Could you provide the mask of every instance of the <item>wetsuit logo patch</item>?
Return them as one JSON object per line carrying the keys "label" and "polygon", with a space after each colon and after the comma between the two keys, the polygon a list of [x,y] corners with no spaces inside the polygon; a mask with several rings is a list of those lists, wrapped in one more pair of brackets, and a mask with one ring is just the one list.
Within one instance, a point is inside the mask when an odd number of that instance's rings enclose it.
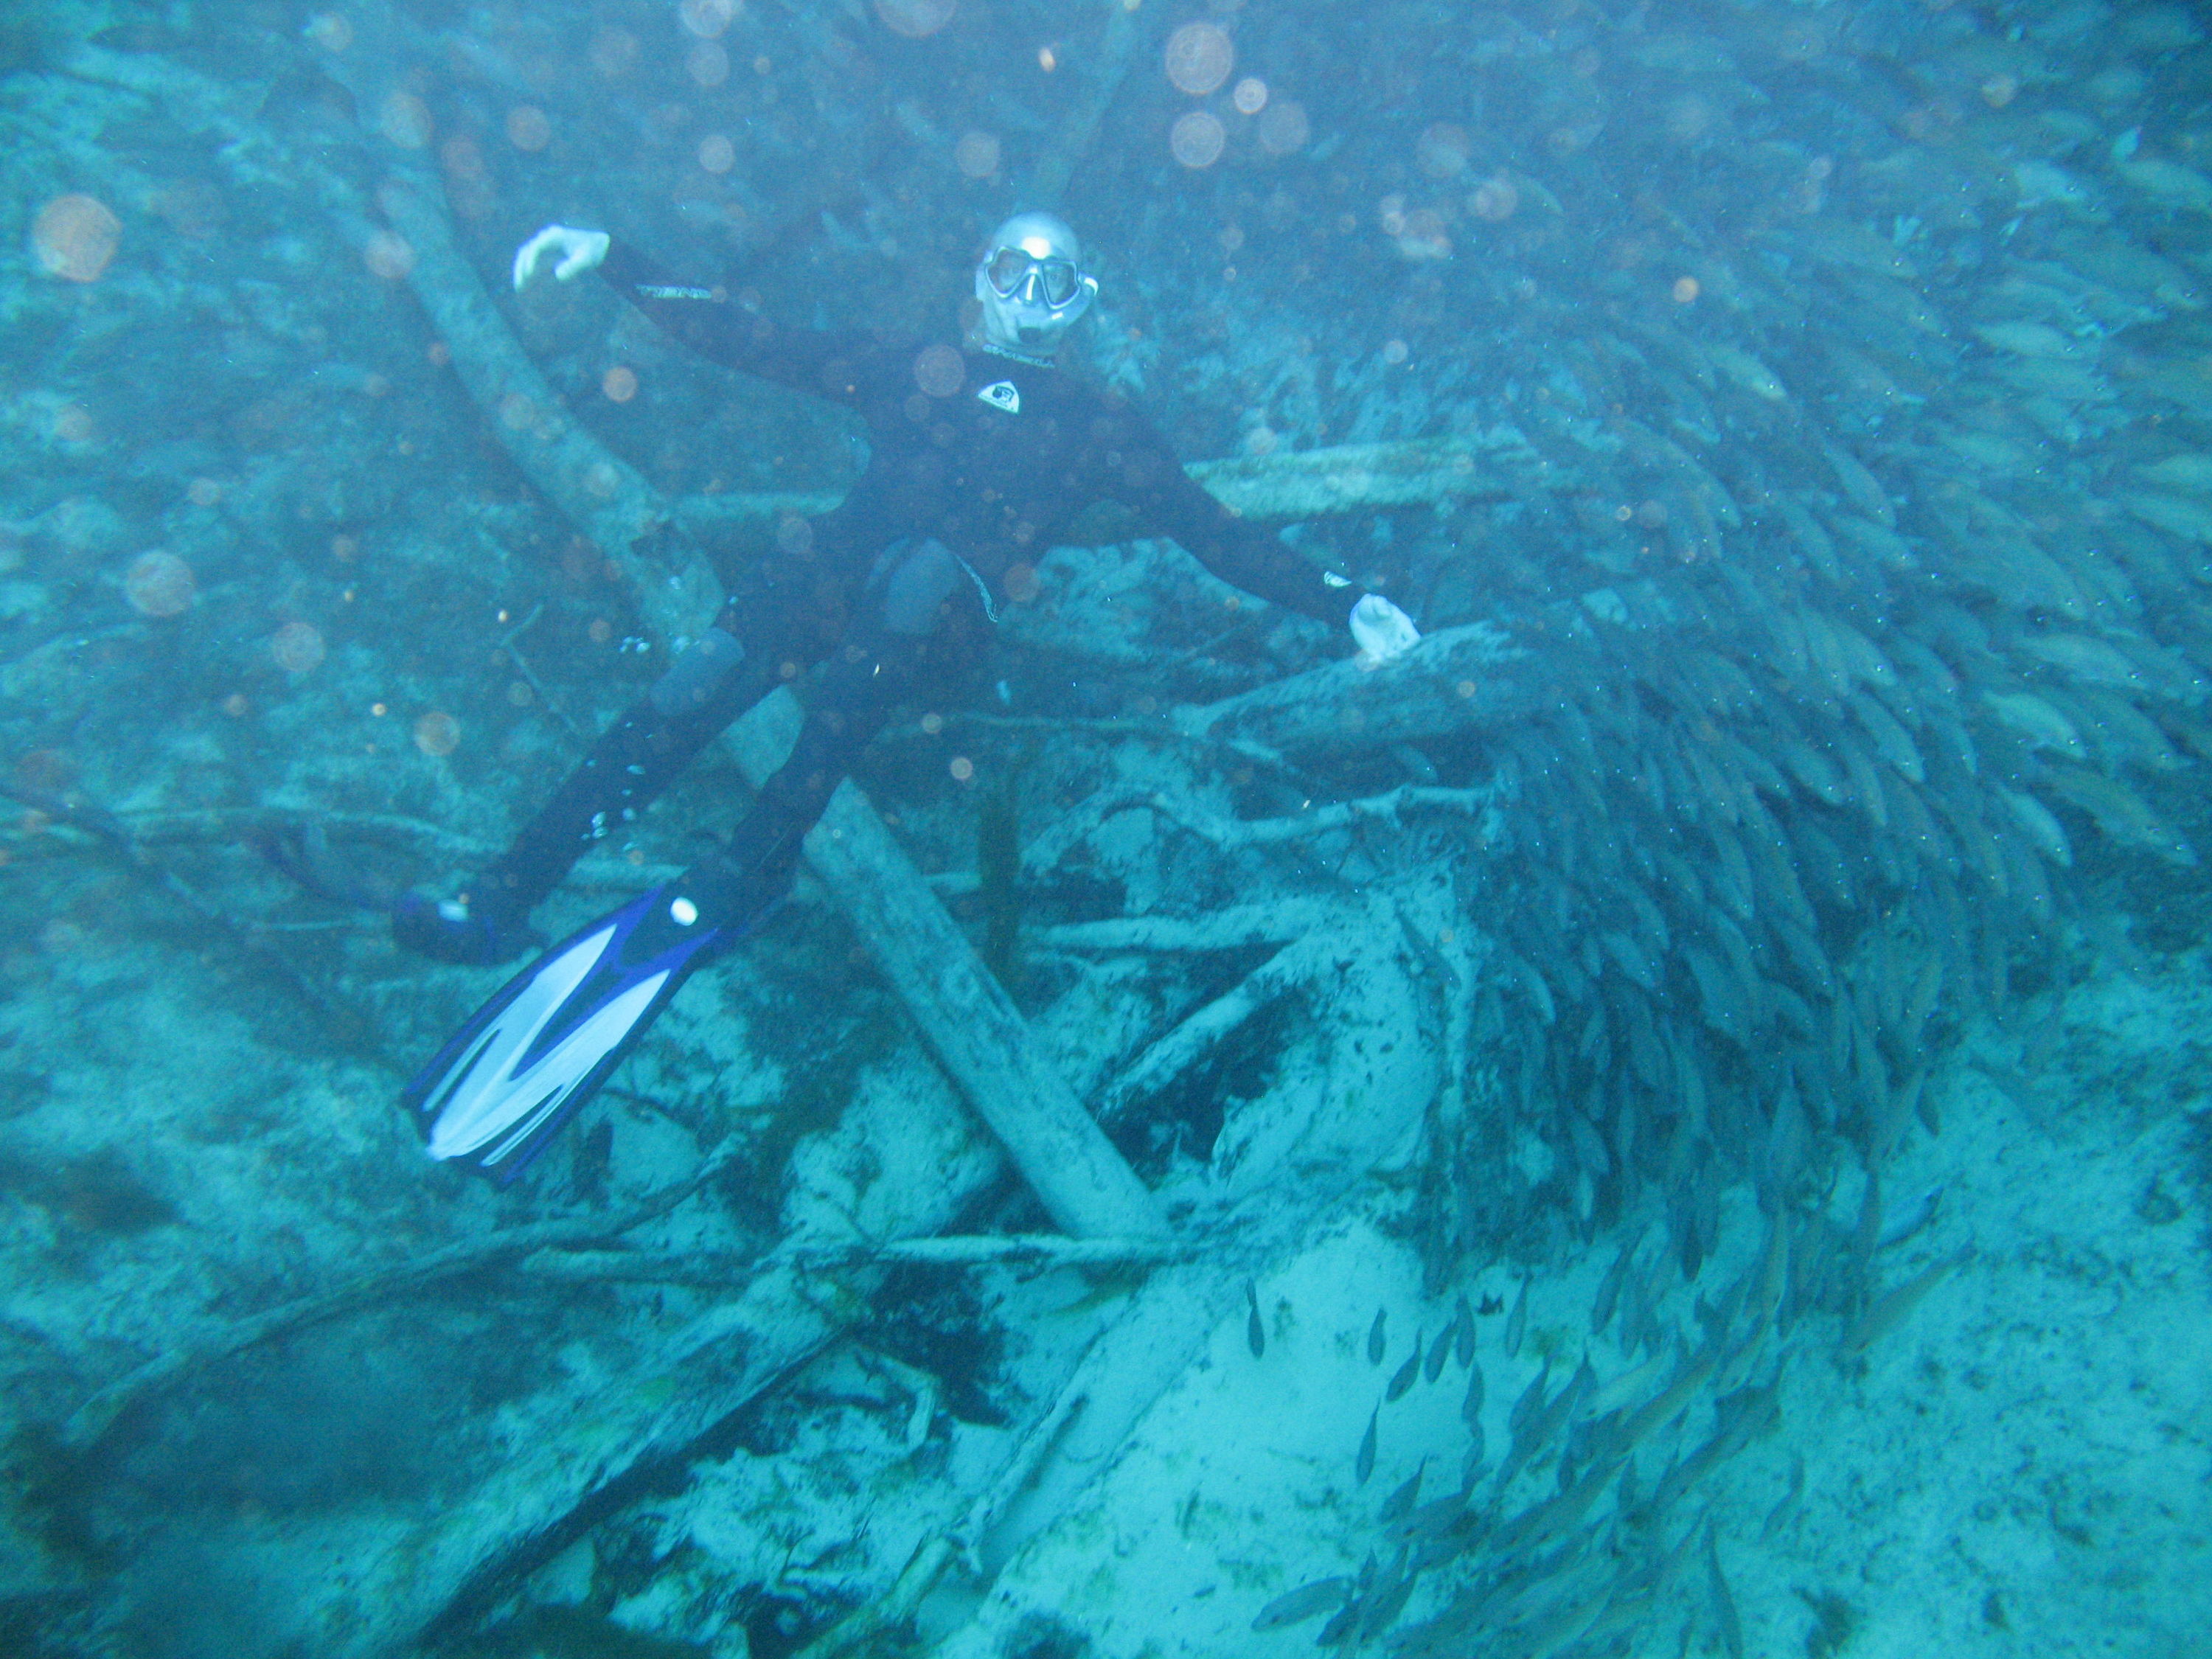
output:
{"label": "wetsuit logo patch", "polygon": [[980,399],[1010,414],[1019,413],[1020,399],[1018,389],[1011,381],[1002,380],[981,388],[976,394]]}

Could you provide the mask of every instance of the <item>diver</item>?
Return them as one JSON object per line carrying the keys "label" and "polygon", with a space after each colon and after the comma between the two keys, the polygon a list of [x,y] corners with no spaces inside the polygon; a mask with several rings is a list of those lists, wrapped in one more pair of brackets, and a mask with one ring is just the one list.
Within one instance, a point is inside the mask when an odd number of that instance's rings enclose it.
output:
{"label": "diver", "polygon": [[477,1013],[410,1085],[404,1096],[436,1158],[461,1158],[502,1182],[511,1179],[606,1078],[688,975],[742,939],[788,891],[805,834],[891,710],[976,659],[1011,568],[1041,557],[1079,513],[1103,498],[1133,509],[1145,533],[1171,538],[1231,586],[1349,631],[1369,661],[1396,657],[1419,637],[1399,607],[1310,563],[1275,536],[1245,523],[1188,477],[1165,441],[1130,407],[1056,368],[1059,347],[1098,292],[1072,231],[1054,216],[1024,212],[998,227],[975,270],[978,319],[964,337],[887,345],[869,333],[786,329],[717,289],[688,284],[604,232],[550,224],[520,246],[512,268],[522,289],[548,262],[560,282],[593,270],[671,335],[713,362],[848,405],[866,422],[870,463],[841,507],[780,537],[781,550],[743,574],[713,624],[595,746],[507,849],[455,899],[403,896],[387,904],[399,945],[447,963],[493,965],[539,943],[527,919],[587,848],[629,826],[700,749],[775,687],[813,671],[806,715],[794,749],[723,844],[680,877],[636,898],[543,954]]}

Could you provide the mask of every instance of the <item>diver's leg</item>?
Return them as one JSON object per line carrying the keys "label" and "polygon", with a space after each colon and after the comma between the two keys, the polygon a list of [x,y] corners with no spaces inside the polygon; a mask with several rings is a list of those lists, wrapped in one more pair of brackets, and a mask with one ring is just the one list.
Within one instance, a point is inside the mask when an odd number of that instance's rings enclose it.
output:
{"label": "diver's leg", "polygon": [[947,620],[977,608],[969,573],[939,543],[908,544],[878,570],[864,600],[860,623],[829,657],[811,696],[809,711],[790,757],[763,784],[752,808],[726,842],[671,888],[672,902],[687,901],[696,919],[716,926],[747,923],[787,890],[804,840],[860,752],[877,736],[894,707],[915,696],[960,647],[960,629],[946,627]]}
{"label": "diver's leg", "polygon": [[637,817],[705,745],[768,691],[812,662],[830,644],[823,609],[775,583],[763,581],[732,599],[712,626],[601,738],[511,844],[457,899],[440,902],[410,895],[393,911],[393,936],[403,946],[438,959],[479,964],[504,961],[533,942],[527,914],[560,884],[578,857],[597,842]]}

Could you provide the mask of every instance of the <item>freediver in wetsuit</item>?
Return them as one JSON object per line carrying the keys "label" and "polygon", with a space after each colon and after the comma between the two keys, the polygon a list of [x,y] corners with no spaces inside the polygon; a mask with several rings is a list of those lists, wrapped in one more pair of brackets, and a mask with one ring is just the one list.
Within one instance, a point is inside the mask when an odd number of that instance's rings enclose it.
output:
{"label": "freediver in wetsuit", "polygon": [[888,714],[974,653],[1012,567],[1042,556],[1079,512],[1103,499],[1133,509],[1145,534],[1170,537],[1231,585],[1351,632],[1370,660],[1395,657],[1419,637],[1398,607],[1312,565],[1275,536],[1243,521],[1188,477],[1165,441],[1124,401],[1065,374],[1054,364],[1062,337],[1097,295],[1072,231],[1051,215],[1009,218],[991,237],[975,270],[979,320],[964,339],[885,345],[868,333],[785,329],[715,290],[685,284],[602,232],[549,225],[520,246],[513,268],[520,289],[550,257],[559,281],[593,269],[668,332],[713,362],[852,407],[866,421],[872,459],[844,503],[811,523],[802,550],[763,561],[744,577],[712,626],[598,744],[506,852],[453,901],[406,896],[393,908],[394,937],[405,947],[447,962],[490,965],[536,943],[527,917],[586,848],[634,820],[703,745],[776,685],[818,666],[797,745],[724,844],[677,880],[641,897],[543,956],[471,1020],[407,1091],[436,1157],[465,1157],[502,1179],[512,1176],[606,1076],[690,971],[733,944],[788,890],[804,836]]}

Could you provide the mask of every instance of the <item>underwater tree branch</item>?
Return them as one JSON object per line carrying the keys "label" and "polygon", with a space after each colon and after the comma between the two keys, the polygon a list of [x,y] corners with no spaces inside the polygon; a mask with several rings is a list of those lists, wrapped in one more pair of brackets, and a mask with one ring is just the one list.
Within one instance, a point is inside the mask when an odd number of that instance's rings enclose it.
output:
{"label": "underwater tree branch", "polygon": [[666,1212],[719,1176],[744,1148],[737,1137],[726,1137],[702,1161],[691,1175],[615,1213],[527,1224],[463,1242],[393,1267],[360,1276],[326,1291],[301,1297],[222,1327],[204,1340],[165,1352],[95,1392],[67,1419],[61,1435],[64,1445],[79,1452],[94,1447],[131,1405],[222,1359],[290,1332],[447,1278],[540,1251],[562,1249],[617,1237]]}

